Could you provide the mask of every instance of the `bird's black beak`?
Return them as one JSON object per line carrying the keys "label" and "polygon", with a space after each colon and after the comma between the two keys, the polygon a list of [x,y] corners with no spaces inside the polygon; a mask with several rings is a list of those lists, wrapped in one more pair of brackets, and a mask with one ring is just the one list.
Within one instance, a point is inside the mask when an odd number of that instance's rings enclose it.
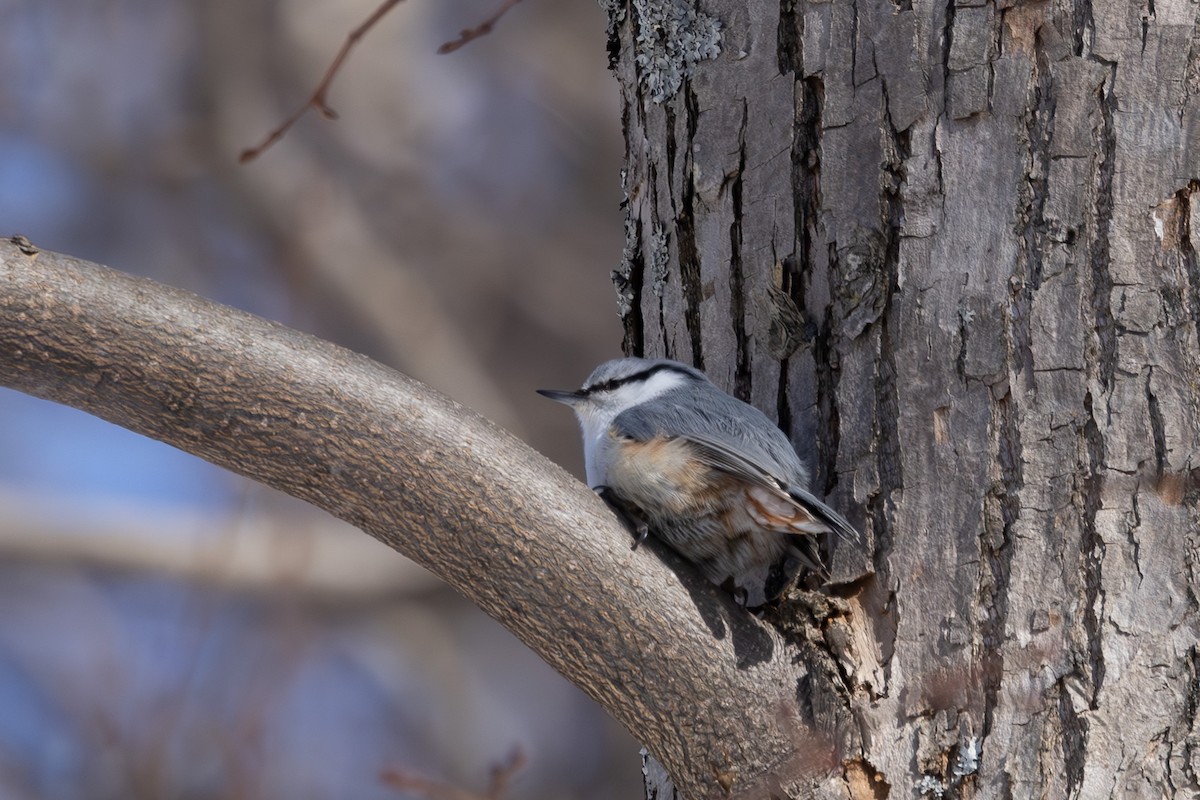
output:
{"label": "bird's black beak", "polygon": [[579,401],[584,397],[583,393],[578,391],[546,389],[537,389],[537,393],[552,400],[569,405],[573,405]]}

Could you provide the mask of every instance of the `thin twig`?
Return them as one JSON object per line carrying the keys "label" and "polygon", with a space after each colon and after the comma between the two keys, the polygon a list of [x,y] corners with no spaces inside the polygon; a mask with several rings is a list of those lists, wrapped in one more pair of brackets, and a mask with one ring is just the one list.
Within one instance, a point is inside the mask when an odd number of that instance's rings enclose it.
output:
{"label": "thin twig", "polygon": [[381,775],[382,780],[390,787],[401,790],[414,792],[424,796],[429,800],[483,800],[478,795],[451,785],[432,781],[413,774],[396,769],[387,769]]}
{"label": "thin twig", "polygon": [[527,759],[521,748],[517,747],[505,762],[492,766],[488,791],[484,795],[448,784],[432,781],[398,769],[387,769],[381,775],[382,780],[388,785],[394,788],[414,791],[424,795],[430,800],[502,800],[509,781],[525,764]]}
{"label": "thin twig", "polygon": [[282,138],[285,133],[311,108],[315,108],[324,118],[332,120],[337,118],[337,113],[326,103],[326,95],[333,80],[351,50],[372,27],[398,4],[402,0],[384,0],[380,6],[360,25],[350,33],[309,100],[279,126],[270,132],[266,138],[258,146],[243,151],[239,157],[239,162],[244,164],[256,158],[264,151]]}
{"label": "thin twig", "polygon": [[485,797],[489,800],[502,800],[503,796],[506,791],[509,780],[525,766],[527,758],[521,747],[517,746],[505,763],[497,764],[492,767],[488,791]]}
{"label": "thin twig", "polygon": [[460,33],[459,38],[445,43],[438,48],[438,54],[446,54],[457,50],[468,43],[489,33],[502,16],[521,0],[505,0],[494,14],[474,28],[463,29]]}

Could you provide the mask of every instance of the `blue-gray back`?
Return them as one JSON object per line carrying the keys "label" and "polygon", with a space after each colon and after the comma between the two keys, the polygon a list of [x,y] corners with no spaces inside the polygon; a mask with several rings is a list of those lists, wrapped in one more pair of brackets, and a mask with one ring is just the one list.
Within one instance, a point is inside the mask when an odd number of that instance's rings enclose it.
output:
{"label": "blue-gray back", "polygon": [[736,454],[779,482],[785,490],[790,486],[807,487],[808,477],[807,471],[788,438],[765,414],[725,393],[705,379],[694,381],[621,413],[614,420],[613,425],[621,435],[643,441],[659,436],[682,436],[708,442]]}

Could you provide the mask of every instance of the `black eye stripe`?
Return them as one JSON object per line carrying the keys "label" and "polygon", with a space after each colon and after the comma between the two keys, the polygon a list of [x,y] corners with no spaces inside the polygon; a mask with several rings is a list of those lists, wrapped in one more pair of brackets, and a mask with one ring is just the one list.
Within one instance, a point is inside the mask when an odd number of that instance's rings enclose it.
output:
{"label": "black eye stripe", "polygon": [[690,377],[690,373],[681,370],[669,364],[659,364],[623,378],[614,378],[599,384],[583,387],[582,391],[588,394],[613,390],[623,385],[642,380],[646,380],[659,372],[670,371]]}

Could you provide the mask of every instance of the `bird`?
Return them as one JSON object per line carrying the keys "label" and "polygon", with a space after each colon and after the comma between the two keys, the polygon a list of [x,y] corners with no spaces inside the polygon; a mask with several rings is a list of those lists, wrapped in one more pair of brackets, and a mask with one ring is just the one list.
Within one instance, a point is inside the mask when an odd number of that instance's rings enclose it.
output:
{"label": "bird", "polygon": [[626,357],[606,361],[597,367],[578,390],[541,389],[537,393],[572,408],[581,427],[587,481],[625,520],[635,532],[634,549],[651,533],[700,569],[709,581],[727,590],[740,605],[755,609],[779,597],[802,563],[824,576],[815,537],[832,533],[851,543],[860,539],[853,525],[808,490],[809,473],[787,436],[761,411],[719,389],[702,371],[674,360]]}

